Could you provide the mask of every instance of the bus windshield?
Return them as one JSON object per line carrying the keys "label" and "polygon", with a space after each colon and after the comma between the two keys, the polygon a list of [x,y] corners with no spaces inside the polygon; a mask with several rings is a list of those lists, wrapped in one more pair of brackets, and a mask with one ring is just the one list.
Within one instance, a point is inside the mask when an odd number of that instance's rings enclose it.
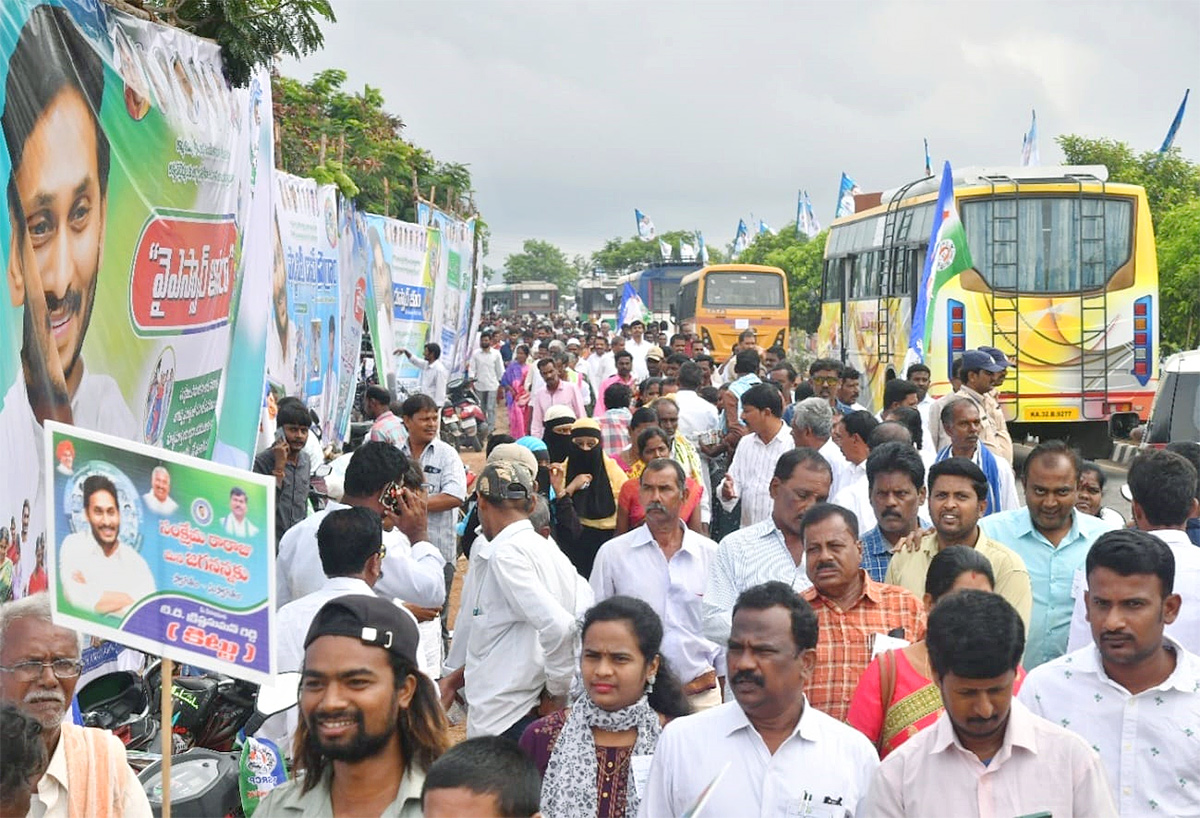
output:
{"label": "bus windshield", "polygon": [[962,220],[974,265],[986,283],[997,290],[1015,290],[1028,293],[1064,293],[1103,287],[1117,270],[1129,260],[1132,246],[1132,199],[1091,197],[1031,197],[1022,199],[1002,198],[965,199],[961,201]]}
{"label": "bus windshield", "polygon": [[783,279],[778,275],[767,273],[737,272],[710,272],[705,277],[704,299],[703,303],[705,307],[722,309],[737,308],[781,309],[785,307],[783,291]]}

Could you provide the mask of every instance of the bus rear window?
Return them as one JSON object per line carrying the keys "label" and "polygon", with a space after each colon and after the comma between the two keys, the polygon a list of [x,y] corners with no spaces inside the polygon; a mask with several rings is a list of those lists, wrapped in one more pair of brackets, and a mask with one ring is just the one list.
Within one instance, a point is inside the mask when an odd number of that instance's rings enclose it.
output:
{"label": "bus rear window", "polygon": [[786,306],[784,302],[782,277],[767,273],[716,273],[708,273],[705,278],[704,307],[721,309],[742,308],[782,309]]}
{"label": "bus rear window", "polygon": [[1091,197],[1039,197],[1018,199],[1004,198],[965,199],[961,203],[962,218],[974,266],[992,288],[1032,293],[1064,293],[1103,287],[1114,273],[1129,260],[1131,251],[1133,202],[1127,199]]}

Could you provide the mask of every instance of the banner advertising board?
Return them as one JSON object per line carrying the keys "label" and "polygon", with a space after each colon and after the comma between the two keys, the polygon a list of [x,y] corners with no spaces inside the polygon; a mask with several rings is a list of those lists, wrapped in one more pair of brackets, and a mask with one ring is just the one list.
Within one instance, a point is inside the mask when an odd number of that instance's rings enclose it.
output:
{"label": "banner advertising board", "polygon": [[[187,454],[249,463],[263,384],[254,358],[240,370],[230,367],[233,330],[242,297],[243,237],[268,227],[252,222],[255,181],[271,173],[270,92],[261,75],[246,89],[232,90],[223,81],[217,45],[116,11],[97,0],[6,0],[0,4],[0,118],[0,183],[7,191],[6,218],[0,219],[0,255],[6,272],[0,294],[0,464],[0,521],[15,523],[4,559],[11,563],[9,595],[27,593],[47,512],[41,470],[45,421],[55,420]],[[232,419],[218,447],[218,431],[227,417]]]}
{"label": "banner advertising board", "polygon": [[419,381],[420,370],[405,358],[393,354],[396,349],[407,349],[420,361],[426,341],[437,340],[428,334],[434,302],[430,294],[444,285],[437,283],[440,236],[436,230],[376,215],[366,215],[366,227],[370,250],[371,270],[367,311],[379,380],[395,391],[399,386],[413,392]]}
{"label": "banner advertising board", "polygon": [[472,349],[468,336],[471,316],[471,294],[473,290],[475,219],[462,221],[424,202],[419,202],[417,210],[419,224],[437,228],[440,236],[440,246],[431,252],[430,266],[445,272],[432,278],[436,282],[432,310],[431,339],[441,343],[443,361],[452,373],[465,372]]}
{"label": "banner advertising board", "polygon": [[47,571],[56,623],[137,649],[258,683],[273,675],[274,577],[274,482],[266,477],[48,420],[43,457],[45,476],[47,549],[39,551],[38,569]]}
{"label": "banner advertising board", "polygon": [[340,334],[336,399],[334,405],[336,412],[321,418],[326,425],[323,439],[325,443],[347,440],[356,390],[364,320],[366,314],[370,252],[364,214],[356,208],[351,200],[339,197],[338,216],[339,220],[340,300]]}
{"label": "banner advertising board", "polygon": [[313,180],[275,171],[275,209],[272,302],[273,318],[267,340],[267,380],[279,396],[298,396],[323,419],[334,413],[337,391],[340,303],[338,239],[337,190],[335,185],[319,185]]}

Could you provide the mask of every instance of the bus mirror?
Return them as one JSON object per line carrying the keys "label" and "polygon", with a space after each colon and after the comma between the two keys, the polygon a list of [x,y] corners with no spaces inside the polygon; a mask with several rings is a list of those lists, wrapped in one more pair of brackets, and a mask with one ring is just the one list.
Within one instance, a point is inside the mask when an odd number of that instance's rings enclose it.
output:
{"label": "bus mirror", "polygon": [[677,321],[677,316],[676,307],[673,303],[669,305],[669,314],[673,322]]}

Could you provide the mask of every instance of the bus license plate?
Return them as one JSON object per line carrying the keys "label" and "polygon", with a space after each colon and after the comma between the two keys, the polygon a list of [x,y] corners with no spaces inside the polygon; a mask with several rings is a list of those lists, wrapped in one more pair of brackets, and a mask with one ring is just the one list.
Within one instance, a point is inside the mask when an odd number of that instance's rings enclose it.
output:
{"label": "bus license plate", "polygon": [[1055,407],[1053,408],[1037,408],[1028,410],[1024,413],[1027,420],[1057,421],[1074,420],[1078,419],[1079,415],[1079,411],[1078,407]]}

